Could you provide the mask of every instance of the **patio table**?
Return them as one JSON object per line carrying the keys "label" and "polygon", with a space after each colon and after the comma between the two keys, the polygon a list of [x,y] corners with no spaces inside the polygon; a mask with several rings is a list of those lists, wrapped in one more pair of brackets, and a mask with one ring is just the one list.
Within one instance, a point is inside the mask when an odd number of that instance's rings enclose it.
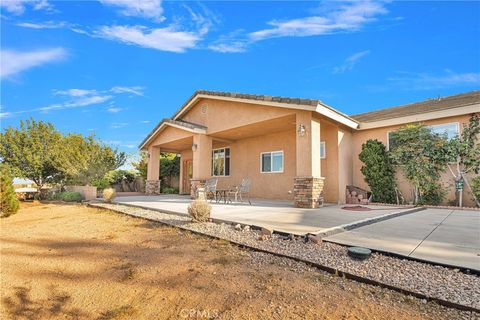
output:
{"label": "patio table", "polygon": [[229,197],[229,193],[234,189],[230,188],[226,188],[222,189],[217,189],[216,191],[217,199],[216,201],[217,203],[223,199],[224,203],[231,202],[231,200]]}

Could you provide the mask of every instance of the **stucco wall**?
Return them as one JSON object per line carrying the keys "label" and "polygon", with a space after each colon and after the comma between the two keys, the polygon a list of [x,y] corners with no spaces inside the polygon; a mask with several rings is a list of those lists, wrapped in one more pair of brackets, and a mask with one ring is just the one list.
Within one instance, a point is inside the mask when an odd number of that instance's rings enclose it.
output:
{"label": "stucco wall", "polygon": [[[222,143],[215,143],[215,148],[229,146],[231,151],[230,170],[230,177],[218,177],[218,188],[232,187],[241,183],[242,178],[248,178],[252,180],[251,193],[251,197],[277,199],[293,199],[293,195],[288,193],[293,190],[293,185],[296,167],[295,162],[296,149],[295,148],[295,132],[292,130],[240,140],[230,144]],[[260,173],[260,155],[262,152],[277,151],[284,151],[284,173]]]}
{"label": "stucco wall", "polygon": [[[353,158],[353,183],[354,185],[368,190],[368,187],[360,170],[362,166],[362,162],[358,158],[363,143],[370,139],[376,139],[387,145],[387,135],[389,131],[393,131],[403,126],[404,125],[396,125],[394,126],[385,127],[375,129],[361,130],[354,133],[352,148],[354,157]],[[397,171],[397,182],[399,189],[407,200],[408,201],[412,201],[412,191],[408,182],[401,173],[401,169]],[[456,122],[461,124],[465,123],[471,118],[468,114],[463,116],[450,117],[422,122],[427,125],[432,125]],[[455,194],[452,175],[447,172],[442,175],[441,183],[450,190],[449,191],[445,199],[445,204],[447,204],[449,200],[455,199]],[[464,202],[466,206],[475,206],[471,195],[465,188]]]}
{"label": "stucco wall", "polygon": [[254,123],[272,119],[295,113],[295,110],[290,109],[266,106],[235,102],[210,99],[202,99],[185,114],[180,118],[183,120],[206,126],[208,135],[209,134]]}

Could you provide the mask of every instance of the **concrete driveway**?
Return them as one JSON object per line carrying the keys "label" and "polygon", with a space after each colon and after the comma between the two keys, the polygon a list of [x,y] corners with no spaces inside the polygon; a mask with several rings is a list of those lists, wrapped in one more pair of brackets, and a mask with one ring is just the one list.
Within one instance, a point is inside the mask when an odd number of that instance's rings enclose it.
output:
{"label": "concrete driveway", "polygon": [[[330,205],[328,204],[321,208],[315,209],[303,209],[293,207],[292,201],[268,200],[252,199],[252,205],[237,203],[232,204],[212,203],[212,211],[211,216],[217,219],[245,224],[271,228],[277,231],[302,235],[309,233],[318,233],[330,228],[350,223],[361,220],[373,218],[390,213],[398,212],[406,210],[392,207],[371,206],[375,210],[369,211],[351,211],[343,210],[340,205]],[[183,214],[188,214],[187,209],[188,205],[191,201],[188,196],[170,195],[161,195],[157,196],[139,196],[117,197],[115,202],[168,212]]]}
{"label": "concrete driveway", "polygon": [[394,253],[423,260],[480,271],[480,211],[437,209],[427,209],[422,211],[409,214],[361,227],[325,238],[326,240],[341,244],[367,247],[376,250]]}

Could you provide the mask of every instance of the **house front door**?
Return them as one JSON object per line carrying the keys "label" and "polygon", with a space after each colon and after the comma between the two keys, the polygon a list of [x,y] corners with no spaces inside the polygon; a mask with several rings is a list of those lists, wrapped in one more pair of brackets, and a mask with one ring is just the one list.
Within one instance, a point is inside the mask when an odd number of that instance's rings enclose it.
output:
{"label": "house front door", "polygon": [[190,179],[192,179],[193,175],[193,160],[186,160],[184,161],[183,162],[183,167],[182,188],[182,193],[185,194],[190,194],[191,187],[191,183]]}

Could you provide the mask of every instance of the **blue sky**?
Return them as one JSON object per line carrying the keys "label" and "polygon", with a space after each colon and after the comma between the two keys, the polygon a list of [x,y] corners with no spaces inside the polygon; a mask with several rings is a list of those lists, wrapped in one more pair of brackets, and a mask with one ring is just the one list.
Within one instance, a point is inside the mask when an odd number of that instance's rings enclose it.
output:
{"label": "blue sky", "polygon": [[135,152],[138,144],[161,118],[168,117],[197,89],[228,91],[320,99],[340,111],[351,114],[447,95],[480,89],[480,2],[389,2],[385,1],[287,2],[232,2],[179,2],[107,0],[91,1],[1,0],[1,127],[18,125],[21,119],[32,117],[52,122],[63,132],[95,133],[97,137],[127,152]]}

